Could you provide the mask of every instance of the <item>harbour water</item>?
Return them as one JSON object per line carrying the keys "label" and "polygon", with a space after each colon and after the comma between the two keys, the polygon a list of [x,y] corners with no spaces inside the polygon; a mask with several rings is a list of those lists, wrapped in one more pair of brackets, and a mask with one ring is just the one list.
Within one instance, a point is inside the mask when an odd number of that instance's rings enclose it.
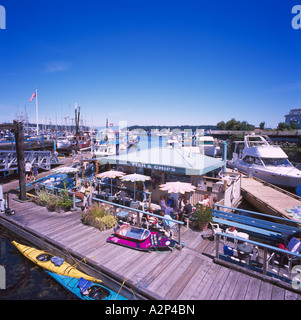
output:
{"label": "harbour water", "polygon": [[[40,267],[36,266],[29,260],[22,255],[10,242],[17,239],[15,235],[0,226],[0,265],[4,267],[6,279],[5,285],[6,289],[0,289],[0,300],[72,300],[76,299],[58,284],[45,272]],[[25,244],[24,240],[19,241]]]}

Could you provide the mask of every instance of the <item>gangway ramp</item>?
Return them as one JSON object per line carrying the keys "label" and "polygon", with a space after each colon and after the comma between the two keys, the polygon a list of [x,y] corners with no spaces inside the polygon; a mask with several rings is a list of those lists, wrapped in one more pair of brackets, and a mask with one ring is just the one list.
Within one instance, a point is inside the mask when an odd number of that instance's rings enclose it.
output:
{"label": "gangway ramp", "polygon": [[243,174],[241,181],[241,193],[244,199],[255,207],[262,212],[273,215],[280,216],[293,220],[298,221],[301,223],[301,219],[294,219],[286,209],[291,209],[297,206],[301,206],[301,198],[294,194],[270,184],[256,178],[249,178]]}

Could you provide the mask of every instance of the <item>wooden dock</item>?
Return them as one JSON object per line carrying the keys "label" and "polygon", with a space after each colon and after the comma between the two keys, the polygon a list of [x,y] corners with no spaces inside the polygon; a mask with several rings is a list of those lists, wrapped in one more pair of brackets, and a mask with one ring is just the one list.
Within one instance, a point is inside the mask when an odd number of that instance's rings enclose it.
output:
{"label": "wooden dock", "polygon": [[150,253],[138,251],[105,242],[111,233],[110,229],[102,232],[94,228],[81,224],[81,213],[77,211],[65,213],[48,212],[46,208],[38,206],[31,202],[21,202],[11,199],[11,208],[16,211],[16,215],[10,216],[0,213],[0,222],[4,226],[30,242],[35,246],[45,250],[50,248],[67,253],[81,260],[86,257],[84,266],[101,275],[111,276],[116,283],[120,286],[128,287],[136,293],[128,298],[138,299],[181,300],[301,300],[301,295],[287,288],[270,283],[259,277],[214,263],[215,249],[215,241],[205,238],[201,232],[182,227],[181,239],[185,242],[185,247],[181,250],[176,249],[168,253],[154,252]]}
{"label": "wooden dock", "polygon": [[301,198],[286,191],[282,189],[278,188],[258,179],[254,178],[249,178],[243,174],[241,182],[241,192],[244,199],[250,203],[260,211],[267,214],[274,215],[282,217],[296,221],[301,223],[301,219],[293,219],[285,209],[291,209],[295,206],[301,206]]}

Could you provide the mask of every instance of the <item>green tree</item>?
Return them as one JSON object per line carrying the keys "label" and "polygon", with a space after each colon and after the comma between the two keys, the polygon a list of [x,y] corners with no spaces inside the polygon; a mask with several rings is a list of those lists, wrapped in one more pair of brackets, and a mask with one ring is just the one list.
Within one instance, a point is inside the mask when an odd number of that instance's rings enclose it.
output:
{"label": "green tree", "polygon": [[264,130],[265,124],[265,122],[261,122],[259,125],[259,128],[262,130]]}
{"label": "green tree", "polygon": [[217,125],[217,129],[220,130],[226,130],[226,126],[224,121],[220,121],[222,122],[218,122]]}

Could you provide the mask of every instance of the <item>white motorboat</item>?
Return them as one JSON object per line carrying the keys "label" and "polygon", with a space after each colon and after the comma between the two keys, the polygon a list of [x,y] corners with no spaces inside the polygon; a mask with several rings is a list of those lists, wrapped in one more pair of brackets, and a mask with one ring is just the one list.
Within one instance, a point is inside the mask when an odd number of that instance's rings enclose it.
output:
{"label": "white motorboat", "polygon": [[220,146],[218,146],[215,142],[213,137],[211,136],[199,136],[196,141],[195,146],[183,146],[182,149],[187,151],[189,152],[202,154],[208,156],[214,157],[217,156],[220,151]]}
{"label": "white motorboat", "polygon": [[283,187],[296,188],[301,182],[301,171],[294,167],[290,162],[285,152],[278,146],[273,145],[270,138],[259,135],[251,134],[245,136],[243,141],[236,141],[232,160],[227,162],[228,166],[232,168],[237,168],[238,170],[275,185]]}
{"label": "white motorboat", "polygon": [[70,145],[71,147],[71,142],[68,138],[64,137],[63,137],[56,139],[56,148],[59,149],[67,149]]}
{"label": "white motorboat", "polygon": [[203,153],[208,156],[215,157],[220,151],[220,146],[216,144],[214,138],[211,136],[207,136],[203,135],[205,136],[199,136],[196,141],[196,145],[199,149],[201,154],[202,153]]}
{"label": "white motorboat", "polygon": [[96,158],[99,157],[103,157],[111,155],[115,155],[116,153],[116,145],[110,144],[101,144],[97,146],[95,146],[95,151],[94,151]]}

